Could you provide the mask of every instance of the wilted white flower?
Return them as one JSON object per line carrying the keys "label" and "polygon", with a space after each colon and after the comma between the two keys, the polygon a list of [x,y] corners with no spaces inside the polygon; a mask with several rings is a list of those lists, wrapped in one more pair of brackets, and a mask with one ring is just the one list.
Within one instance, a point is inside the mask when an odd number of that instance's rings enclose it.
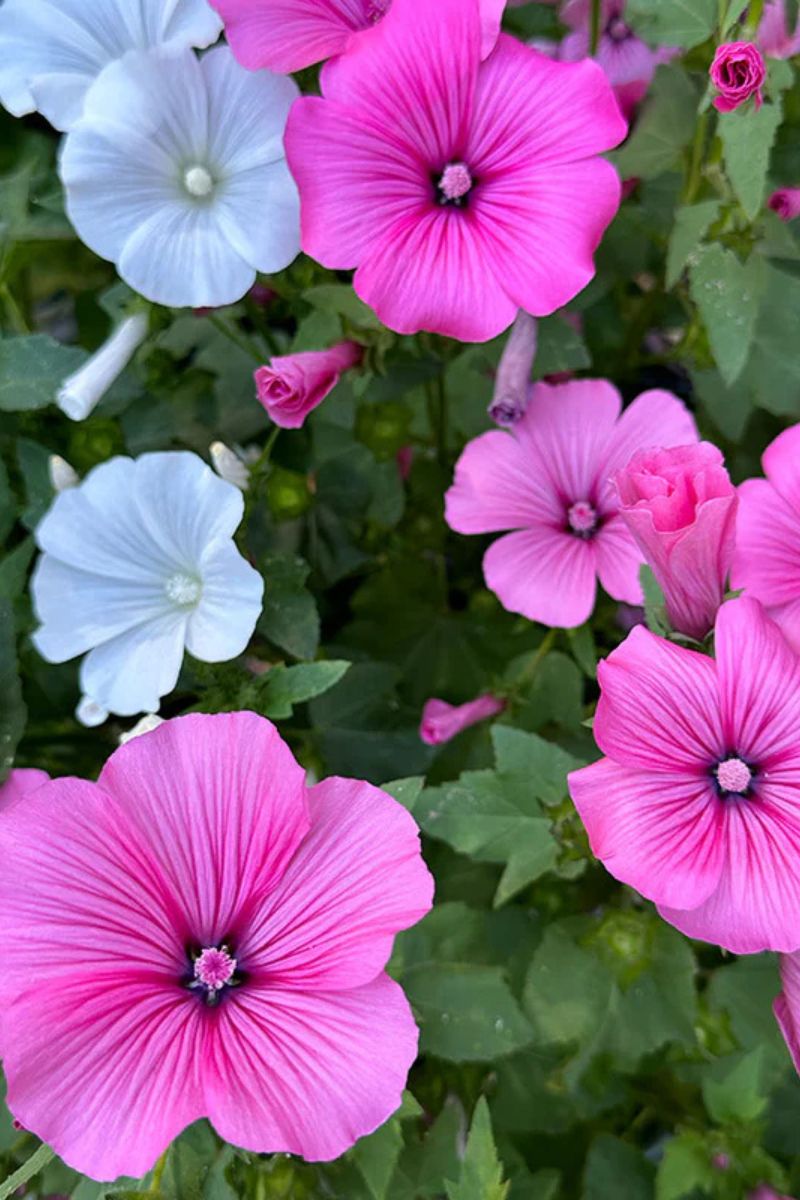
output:
{"label": "wilted white flower", "polygon": [[211,444],[209,451],[214,469],[220,477],[243,491],[249,489],[250,471],[241,458],[230,448],[219,440]]}
{"label": "wilted white flower", "polygon": [[217,47],[199,59],[191,50],[158,49],[130,54],[105,69],[86,95],[83,117],[65,139],[60,168],[66,191],[66,210],[81,239],[96,253],[114,262],[122,279],[148,299],[167,306],[216,307],[237,301],[253,284],[257,271],[276,273],[288,265],[299,251],[299,197],[284,156],[283,138],[288,112],[299,91],[291,79],[267,71],[249,72],[236,62],[227,46]]}
{"label": "wilted white flower", "polygon": [[17,117],[38,109],[59,130],[68,130],[81,116],[86,91],[105,66],[131,50],[166,44],[181,47],[206,47],[218,39],[222,22],[205,0],[5,0],[0,9],[0,102]]}
{"label": "wilted white flower", "polygon": [[156,714],[152,713],[148,713],[141,718],[134,726],[119,735],[119,744],[123,745],[135,738],[154,730],[164,723],[164,720]]}
{"label": "wilted white flower", "polygon": [[148,317],[142,313],[137,313],[125,319],[107,341],[74,373],[65,379],[56,396],[56,403],[71,420],[79,421],[88,417],[107,391],[127,366],[137,349],[146,338],[148,330]]}
{"label": "wilted white flower", "polygon": [[243,516],[243,494],[221,479],[197,456],[188,452],[160,452],[132,459],[119,456],[93,469],[79,485],[59,494],[35,533],[42,551],[32,582],[34,609],[41,624],[32,640],[46,660],[58,663],[86,653],[80,672],[81,690],[97,708],[125,716],[158,710],[160,698],[176,686],[185,648],[198,659],[214,662],[229,660],[245,650],[262,607],[263,580],[238,552],[232,537]]}
{"label": "wilted white flower", "polygon": [[57,493],[75,486],[80,482],[80,478],[70,463],[60,456],[55,454],[50,456],[48,463],[48,470],[50,481],[53,491]]}

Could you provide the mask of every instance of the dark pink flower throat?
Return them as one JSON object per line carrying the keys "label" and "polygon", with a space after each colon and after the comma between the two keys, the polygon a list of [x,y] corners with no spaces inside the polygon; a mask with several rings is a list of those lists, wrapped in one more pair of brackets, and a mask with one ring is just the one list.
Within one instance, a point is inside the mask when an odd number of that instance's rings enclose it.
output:
{"label": "dark pink flower throat", "polygon": [[585,539],[590,538],[597,528],[598,522],[598,515],[594,506],[588,500],[579,500],[571,505],[567,512],[567,518],[569,529],[578,536]]}

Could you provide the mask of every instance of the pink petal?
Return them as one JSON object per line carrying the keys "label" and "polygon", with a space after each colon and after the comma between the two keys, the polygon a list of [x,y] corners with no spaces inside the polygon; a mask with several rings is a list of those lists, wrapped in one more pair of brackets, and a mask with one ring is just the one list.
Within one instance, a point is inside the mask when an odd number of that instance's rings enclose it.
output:
{"label": "pink petal", "polygon": [[781,956],[780,965],[782,991],[775,1000],[773,1007],[775,1015],[797,1071],[800,1073],[800,952]]}
{"label": "pink petal", "polygon": [[800,755],[800,659],[791,649],[775,623],[767,617],[758,601],[744,597],[723,604],[717,617],[715,641],[724,735],[727,748],[748,762],[772,775],[787,761],[794,763]]}
{"label": "pink petal", "polygon": [[456,465],[454,483],[445,496],[446,520],[452,529],[464,534],[486,533],[526,527],[537,522],[551,521],[557,524],[563,520],[564,512],[556,494],[538,469],[539,455],[533,460],[526,452],[529,444],[522,445],[513,433],[491,431],[469,442]]}
{"label": "pink petal", "polygon": [[653,389],[640,394],[624,411],[609,441],[606,455],[599,469],[600,484],[604,501],[618,508],[618,501],[611,480],[614,473],[626,465],[636,452],[649,447],[671,447],[696,443],[700,438],[692,416],[681,400],[668,391]]}
{"label": "pink petal", "polygon": [[705,900],[718,884],[725,856],[723,803],[716,796],[709,778],[628,768],[607,758],[569,775],[570,792],[589,835],[593,852],[615,878],[637,889],[643,895],[653,901],[691,908]]}
{"label": "pink petal", "polygon": [[309,827],[303,772],[272,724],[252,713],[241,713],[185,716],[164,724],[144,738],[134,739],[113,754],[101,773],[100,782],[129,816],[177,896],[195,941],[211,946],[240,931],[248,917],[251,898],[265,895],[277,885]]}
{"label": "pink petal", "polygon": [[769,607],[788,604],[800,598],[800,516],[778,492],[770,480],[752,479],[740,485],[734,558],[731,574],[731,585],[737,589],[746,589],[747,593]]}
{"label": "pink petal", "polygon": [[482,58],[487,57],[493,50],[500,32],[502,18],[507,0],[481,0],[480,6],[481,14],[481,28],[482,32],[481,51]]}
{"label": "pink petal", "polygon": [[44,771],[28,768],[17,768],[12,771],[4,784],[0,785],[0,812],[9,807],[30,792],[35,790],[50,779],[49,775]]}
{"label": "pink petal", "polygon": [[727,749],[720,717],[716,665],[710,658],[657,637],[641,626],[636,626],[618,649],[600,664],[598,674],[601,693],[594,724],[595,738],[602,751],[623,765],[657,771],[677,771],[702,778],[724,757]]}
{"label": "pink petal", "polygon": [[223,19],[227,38],[235,56],[242,65],[251,70],[266,68],[284,74],[295,72],[344,51],[354,31],[368,27],[366,0],[209,0]]}
{"label": "pink petal", "polygon": [[219,1033],[209,1045],[210,1060],[206,1091],[210,1119],[223,1139],[254,1152],[289,1152],[314,1162],[334,1159],[380,1125],[399,1107],[408,1072],[416,1055],[418,1037],[411,1011],[400,987],[383,974],[363,987],[336,993],[305,993],[273,988],[245,991],[219,1008]]}
{"label": "pink petal", "polygon": [[577,627],[588,619],[594,607],[596,586],[595,571],[595,551],[591,541],[585,541],[567,532],[561,532],[541,525],[503,536],[489,548],[484,559],[484,571],[487,587],[496,594],[506,609],[548,626],[567,628]]}
{"label": "pink petal", "polygon": [[604,589],[613,598],[630,604],[641,605],[643,600],[641,585],[639,581],[643,557],[624,521],[618,514],[604,521],[594,538],[597,557],[597,568],[600,581]]}
{"label": "pink petal", "polygon": [[794,425],[778,436],[769,446],[763,456],[762,461],[765,473],[778,492],[800,517],[800,425]]}
{"label": "pink petal", "polygon": [[248,969],[272,986],[298,987],[306,991],[358,987],[373,980],[385,967],[395,934],[417,922],[430,909],[434,883],[421,857],[418,827],[405,809],[383,791],[359,781],[331,777],[309,791],[311,831],[300,846],[278,887],[270,893],[238,950]]}

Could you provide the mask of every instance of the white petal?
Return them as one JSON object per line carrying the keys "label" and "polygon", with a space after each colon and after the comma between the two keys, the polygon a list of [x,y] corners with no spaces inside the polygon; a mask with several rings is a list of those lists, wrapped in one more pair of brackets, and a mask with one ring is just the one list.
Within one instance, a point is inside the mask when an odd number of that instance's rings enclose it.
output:
{"label": "white petal", "polygon": [[157,709],[161,698],[176,686],[183,656],[187,613],[178,611],[138,626],[93,649],[83,661],[80,674],[81,688],[101,705],[117,715],[130,716]]}
{"label": "white petal", "polygon": [[119,735],[119,744],[124,745],[135,738],[146,734],[154,730],[164,723],[164,719],[153,713],[149,713],[144,716],[132,727]]}
{"label": "white petal", "polygon": [[79,723],[88,728],[94,728],[100,726],[107,720],[109,715],[108,711],[88,696],[83,695],[75,711],[75,716]]}
{"label": "white petal", "polygon": [[208,662],[226,661],[244,652],[252,635],[262,608],[264,584],[260,574],[240,555],[233,541],[227,541],[207,550],[202,569],[203,590],[201,602],[189,618],[186,641],[187,648],[195,657]]}
{"label": "white petal", "polygon": [[133,492],[142,526],[174,567],[199,573],[205,552],[208,546],[222,539],[230,539],[242,520],[245,502],[239,489],[219,478],[208,465],[192,452],[167,452],[144,454],[136,462]]}
{"label": "white petal", "polygon": [[217,219],[230,245],[249,263],[259,271],[270,274],[280,272],[293,261],[300,249],[300,205],[297,187],[284,160],[242,172],[226,180],[219,193],[216,204]]}
{"label": "white petal", "polygon": [[264,70],[254,72],[244,69],[236,60],[227,46],[219,46],[203,57],[201,67],[206,83],[209,101],[209,158],[227,175],[285,159],[283,139],[290,108],[300,94],[299,89],[292,78]]}

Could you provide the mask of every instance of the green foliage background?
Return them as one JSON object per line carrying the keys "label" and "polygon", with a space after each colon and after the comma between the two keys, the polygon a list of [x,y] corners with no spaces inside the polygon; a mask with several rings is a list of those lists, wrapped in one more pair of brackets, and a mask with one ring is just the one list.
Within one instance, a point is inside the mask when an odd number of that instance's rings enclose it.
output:
{"label": "green foliage background", "polygon": [[[136,299],[74,237],[65,216],[55,166],[57,140],[41,120],[0,123],[0,763],[94,777],[128,721],[89,731],[76,724],[77,666],[48,666],[33,651],[27,579],[34,557],[33,530],[52,499],[47,460],[57,452],[83,473],[114,454],[187,447],[206,457],[213,440],[259,449],[239,544],[266,578],[266,605],[249,653],[278,667],[256,678],[239,662],[212,667],[189,660],[162,713],[250,708],[276,720],[301,761],[315,772],[354,775],[385,785],[419,820],[437,887],[436,909],[397,943],[390,970],[405,987],[421,1025],[421,1052],[401,1111],[382,1129],[328,1167],[250,1155],[222,1145],[205,1123],[188,1130],[149,1178],[108,1187],[80,1179],[56,1160],[30,1186],[29,1195],[69,1195],[79,1200],[149,1192],[167,1200],[342,1197],[348,1200],[624,1200],[737,1199],[762,1182],[800,1195],[800,1087],[770,1012],[778,975],[770,955],[733,961],[710,946],[691,945],[595,863],[566,792],[566,772],[596,756],[588,721],[596,698],[595,663],[624,637],[616,604],[602,597],[591,626],[570,633],[547,631],[505,612],[483,586],[480,564],[487,539],[456,537],[444,525],[442,498],[463,442],[488,427],[486,407],[502,342],[469,348],[434,337],[397,338],[357,301],[348,283],[303,258],[269,284],[275,298],[202,315],[154,309],[147,345],[90,419],[73,425],[52,404],[56,387],[109,333],[113,320]],[[653,385],[671,388],[693,405],[702,433],[722,446],[735,479],[758,473],[762,448],[787,424],[800,420],[800,241],[765,205],[771,187],[800,183],[800,95],[790,63],[771,62],[766,105],[718,118],[708,104],[707,71],[716,42],[751,34],[762,5],[751,4],[749,26],[740,25],[743,0],[629,0],[629,15],[644,37],[683,48],[683,58],[661,69],[629,141],[613,156],[623,176],[639,180],[602,245],[596,280],[569,308],[583,319],[580,335],[561,313],[542,322],[536,377],[567,371],[613,379],[628,398]],[[271,438],[268,419],[253,398],[252,369],[276,350],[320,348],[347,334],[366,345],[366,370],[348,376],[301,430]],[[507,696],[509,707],[493,727],[472,729],[435,753],[416,733],[422,705],[433,694],[459,703],[487,689]],[[0,1111],[0,1178],[25,1162],[37,1145]],[[526,38],[555,32],[553,10],[532,4],[510,12],[508,26]],[[403,482],[394,455],[407,444],[416,448],[410,478]]]}

